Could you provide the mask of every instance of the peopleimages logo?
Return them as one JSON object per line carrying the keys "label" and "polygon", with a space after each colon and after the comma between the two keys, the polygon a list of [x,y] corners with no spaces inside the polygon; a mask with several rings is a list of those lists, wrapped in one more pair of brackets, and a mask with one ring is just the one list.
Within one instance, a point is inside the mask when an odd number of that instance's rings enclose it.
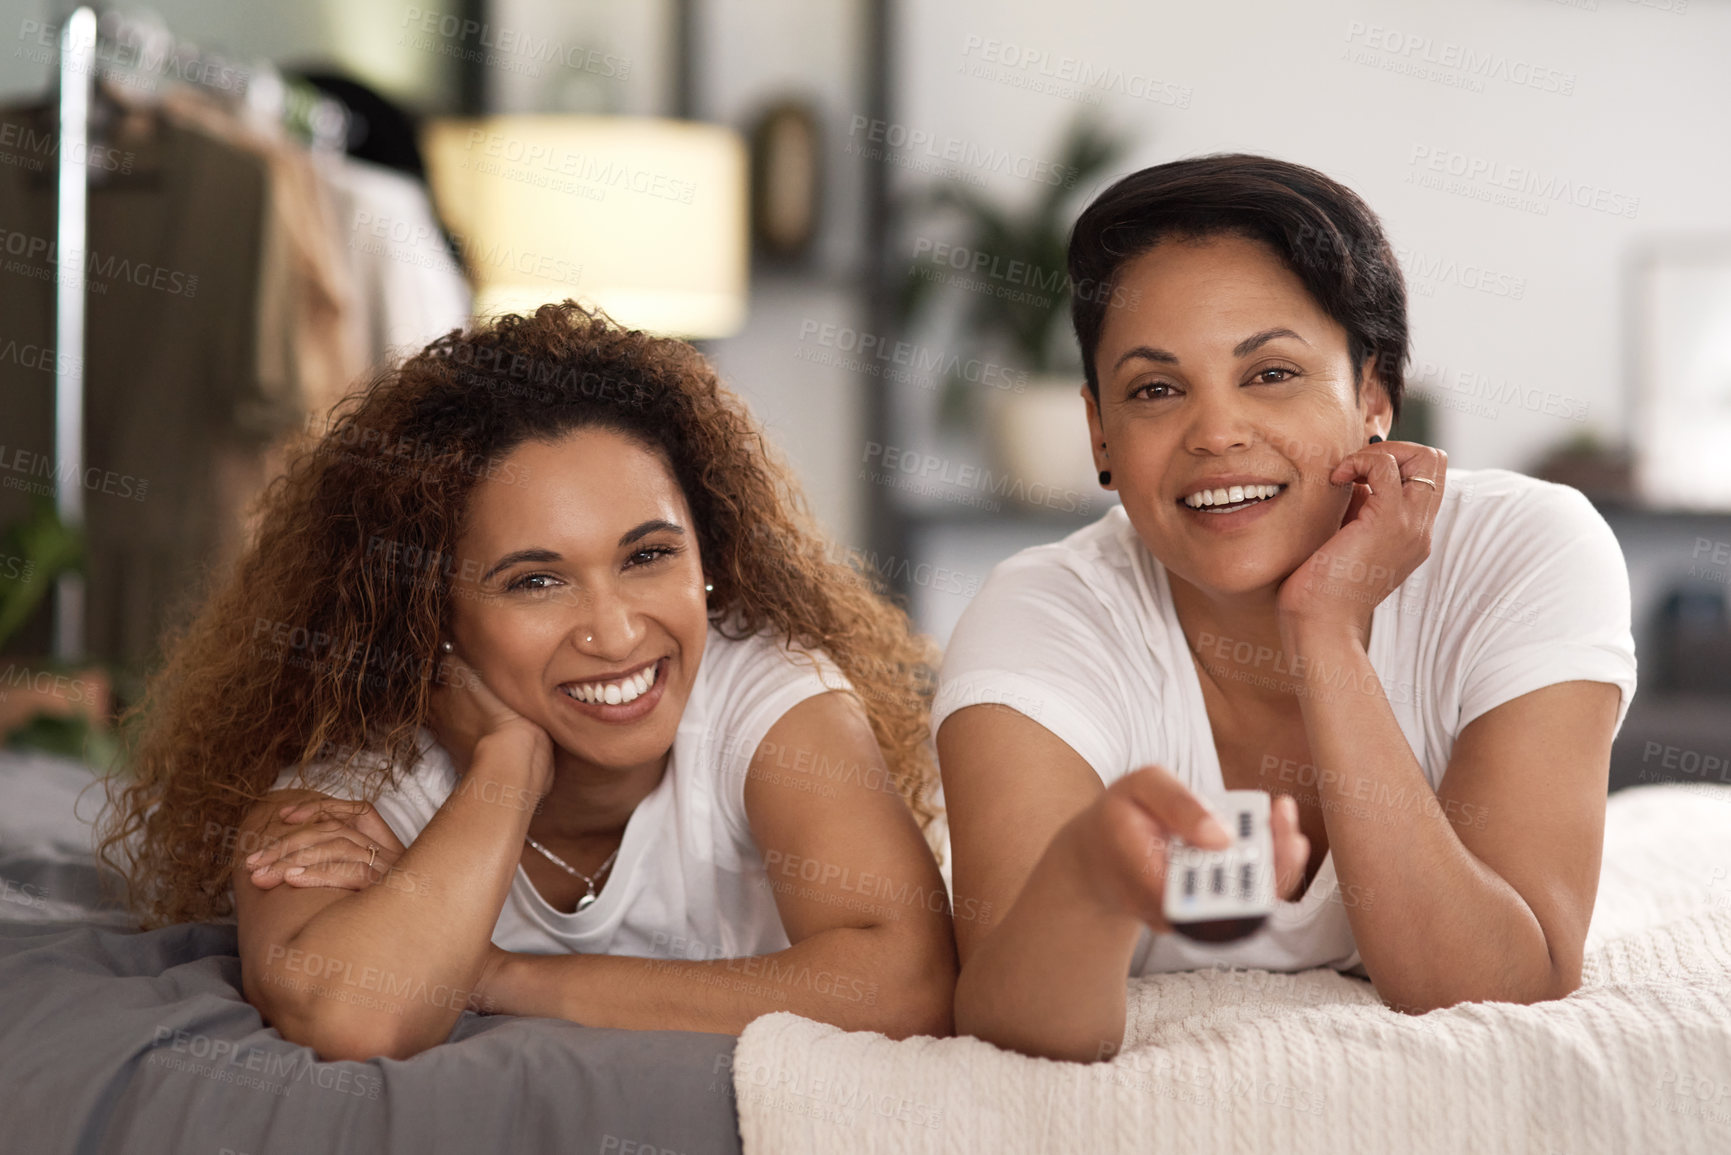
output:
{"label": "peopleimages logo", "polygon": [[[86,490],[143,502],[149,490],[149,480],[94,466],[87,467],[81,474],[67,463],[57,463],[52,455],[0,444],[0,476],[0,485],[33,493],[52,494],[54,484],[82,484]],[[30,478],[42,478],[42,482],[32,482]]]}
{"label": "peopleimages logo", "polygon": [[[795,355],[801,359],[904,381],[951,377],[973,384],[1021,393],[1027,389],[1028,373],[1000,363],[956,354],[901,340],[891,340],[876,334],[805,318],[798,334],[803,349]],[[843,356],[821,356],[819,351],[832,351]]]}
{"label": "peopleimages logo", "polygon": [[1396,258],[1409,280],[1409,287],[1416,295],[1433,296],[1436,284],[1453,284],[1465,289],[1518,301],[1524,299],[1526,278],[1470,261],[1465,262],[1403,247],[1395,247]]}
{"label": "peopleimages logo", "polygon": [[[1012,299],[1037,301],[1044,306],[1057,294],[1069,294],[1080,300],[1100,302],[1115,308],[1134,304],[1139,298],[1138,292],[1089,278],[1075,283],[1066,269],[1046,267],[986,250],[948,243],[922,236],[916,239],[913,251],[916,272],[939,272],[946,267],[968,277],[1003,283],[999,285],[983,285],[982,281],[962,279],[943,282],[978,291],[990,291],[999,296],[1009,297],[1008,286],[1029,290]],[[928,274],[927,279],[939,279]]]}
{"label": "peopleimages logo", "polygon": [[875,442],[866,442],[858,479],[987,509],[996,513],[1000,504],[992,499],[1007,497],[1017,502],[1042,506],[1062,512],[1089,514],[1090,496],[1073,489],[1062,489],[1037,481],[1030,483],[1010,473],[994,473],[991,469],[968,463],[958,464],[942,457]]}
{"label": "peopleimages logo", "polygon": [[275,1052],[166,1025],[154,1028],[149,1063],[286,1097],[297,1082],[347,1095],[379,1099],[383,1083],[376,1074],[332,1062],[319,1062],[305,1054]]}
{"label": "peopleimages logo", "polygon": [[964,41],[962,73],[972,76],[1092,105],[1100,104],[1105,92],[1180,109],[1189,108],[1194,92],[1189,86],[1118,67],[1020,45],[971,33]]}
{"label": "peopleimages logo", "polygon": [[477,172],[601,200],[610,188],[677,203],[692,204],[697,190],[695,182],[633,166],[618,159],[515,138],[503,133],[481,129],[470,129],[464,148],[469,154],[460,164]]}
{"label": "peopleimages logo", "polygon": [[951,164],[983,173],[1006,174],[1037,183],[1072,188],[1080,170],[1075,167],[1001,149],[982,146],[965,138],[934,133],[929,130],[855,114],[850,125],[851,140],[845,151],[869,160],[879,160],[922,171],[932,164]]}
{"label": "peopleimages logo", "polygon": [[[1560,202],[1633,220],[1638,214],[1640,198],[1528,166],[1510,165],[1496,159],[1421,144],[1412,146],[1408,164],[1418,171],[1408,174],[1408,182],[1491,200],[1488,194],[1507,195],[1521,202],[1510,204],[1546,216],[1550,202]],[[1443,176],[1457,178],[1445,184]]]}
{"label": "peopleimages logo", "polygon": [[[1431,36],[1352,20],[1347,29],[1346,41],[1401,60],[1428,65],[1457,74],[1461,79],[1500,81],[1558,95],[1573,95],[1577,75],[1497,52],[1480,50],[1449,40],[1438,40]],[[1363,63],[1376,63],[1369,58]]]}
{"label": "peopleimages logo", "polygon": [[69,250],[61,253],[56,242],[48,238],[0,228],[0,252],[19,259],[5,263],[5,271],[47,280],[57,280],[72,284],[83,284],[95,293],[105,293],[109,283],[120,282],[188,298],[196,296],[199,279],[196,275],[109,253],[103,254],[93,250]]}
{"label": "peopleimages logo", "polygon": [[[59,133],[51,129],[36,130],[26,124],[8,123],[0,126],[0,163],[40,172],[48,161],[57,161],[61,142]],[[97,144],[87,144],[73,147],[73,163],[100,171],[132,174],[136,154]]]}
{"label": "peopleimages logo", "polygon": [[[631,61],[603,51],[565,43],[549,36],[537,36],[529,32],[497,26],[444,12],[411,6],[405,9],[401,24],[405,32],[423,33],[423,39],[412,46],[427,49],[433,46],[424,38],[436,35],[461,46],[472,38],[483,49],[492,50],[485,54],[456,47],[443,53],[464,59],[498,64],[506,57],[517,56],[536,64],[558,64],[569,70],[589,72],[606,78],[624,80],[630,76]],[[540,76],[539,68],[526,70],[531,75]]]}
{"label": "peopleimages logo", "polygon": [[[118,40],[105,35],[97,37],[93,31],[91,40],[80,40],[79,47],[94,47],[94,71],[101,71],[104,82],[140,89],[151,88],[164,77],[203,88],[217,88],[233,93],[244,93],[251,78],[249,71],[209,53],[191,54],[180,52],[172,39],[126,33]],[[64,31],[60,25],[27,19],[21,22],[18,39],[26,44],[14,51],[14,56],[42,63],[59,63],[60,41]]]}
{"label": "peopleimages logo", "polygon": [[1590,408],[1587,402],[1555,390],[1544,389],[1465,367],[1452,369],[1425,358],[1414,361],[1408,388],[1415,395],[1422,393],[1437,404],[1486,417],[1496,417],[1503,406],[1517,407],[1526,411],[1575,422],[1586,422]]}

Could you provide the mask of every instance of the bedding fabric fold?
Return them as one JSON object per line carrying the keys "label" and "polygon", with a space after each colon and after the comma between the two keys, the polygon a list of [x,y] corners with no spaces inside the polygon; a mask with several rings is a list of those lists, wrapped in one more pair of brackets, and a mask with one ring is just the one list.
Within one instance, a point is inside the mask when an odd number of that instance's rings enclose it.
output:
{"label": "bedding fabric fold", "polygon": [[946,1152],[1045,1153],[1279,1152],[1290,1155],[1372,1152],[1566,1155],[1731,1152],[1731,787],[1666,785],[1625,790],[1609,799],[1602,870],[1581,989],[1565,999],[1533,1005],[1471,1002],[1413,1017],[1386,1008],[1369,984],[1325,968],[1292,974],[1222,968],[1131,979],[1124,1050],[1111,1063],[1077,1064],[1024,1057],[971,1038],[890,1040],[878,1034],[850,1033],[785,1012],[758,1018],[744,1033],[731,1062],[746,1155]]}
{"label": "bedding fabric fold", "polygon": [[310,1049],[283,1040],[242,997],[234,927],[191,924],[135,934],[88,922],[0,922],[0,1151],[8,1155],[182,1155],[187,1152],[237,1155],[480,1152],[738,1152],[739,1146],[728,1064],[735,1040],[727,1035],[597,1029],[548,1019],[463,1015],[448,1042],[405,1061],[318,1062]]}

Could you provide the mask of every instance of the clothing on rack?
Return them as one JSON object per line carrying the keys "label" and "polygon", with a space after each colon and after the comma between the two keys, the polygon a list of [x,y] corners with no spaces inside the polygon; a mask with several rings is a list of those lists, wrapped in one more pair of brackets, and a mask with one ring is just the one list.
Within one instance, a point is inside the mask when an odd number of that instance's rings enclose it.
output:
{"label": "clothing on rack", "polygon": [[340,163],[315,166],[335,203],[337,223],[344,228],[350,276],[361,307],[350,312],[355,341],[368,350],[372,364],[383,364],[419,350],[434,339],[467,323],[472,307],[472,292],[448,246],[424,185],[399,172],[363,161],[345,160]]}
{"label": "clothing on rack", "polygon": [[[55,252],[58,124],[51,106],[0,110],[0,527],[25,518],[32,494],[51,499],[55,488],[54,428],[56,276],[82,276],[86,311],[84,366],[85,527],[88,548],[85,638],[88,655],[141,671],[158,661],[164,629],[185,619],[217,571],[236,557],[249,530],[242,514],[281,465],[283,444],[302,429],[320,429],[331,406],[370,377],[372,368],[468,321],[470,291],[447,250],[424,188],[407,178],[336,154],[314,154],[202,92],[177,87],[146,104],[100,85],[97,100],[115,116],[91,158],[86,253]],[[50,614],[46,605],[7,645],[9,653],[42,655],[49,650]],[[385,238],[368,235],[383,221]]]}
{"label": "clothing on rack", "polygon": [[335,211],[307,153],[278,133],[249,123],[194,89],[173,89],[161,98],[163,115],[261,159],[269,171],[271,191],[261,263],[260,296],[257,326],[261,378],[288,395],[298,397],[304,413],[322,416],[367,366],[367,355],[346,319],[358,310],[349,267],[342,250]]}
{"label": "clothing on rack", "polygon": [[417,119],[393,100],[352,77],[319,69],[298,69],[298,78],[348,108],[347,164],[318,166],[339,204],[338,219],[346,223],[351,266],[369,320],[364,339],[376,364],[398,352],[417,349],[467,321],[474,302],[455,241],[433,210]]}
{"label": "clothing on rack", "polygon": [[[263,162],[194,130],[142,114],[122,117],[106,145],[126,160],[126,171],[105,172],[90,187],[87,246],[83,254],[56,252],[55,118],[51,109],[0,109],[0,140],[43,142],[36,150],[50,161],[34,171],[24,164],[0,164],[0,246],[7,254],[0,266],[0,525],[25,517],[31,496],[54,494],[54,356],[55,336],[56,277],[80,278],[86,302],[84,477],[87,543],[86,644],[91,655],[140,666],[153,655],[161,628],[177,616],[223,536],[223,510],[216,498],[225,462],[254,455],[275,436],[301,420],[297,399],[260,378],[255,344],[260,255],[270,182]],[[19,653],[48,652],[47,613],[42,613],[8,647]]]}
{"label": "clothing on rack", "polygon": [[273,194],[262,270],[259,328],[262,377],[301,397],[306,413],[319,420],[358,383],[365,370],[417,351],[437,336],[467,323],[473,296],[459,266],[450,255],[424,183],[376,165],[346,157],[306,153],[266,127],[248,125],[196,91],[182,89],[162,101],[165,113],[261,156],[271,168]]}
{"label": "clothing on rack", "polygon": [[364,320],[362,339],[375,365],[401,352],[418,350],[439,335],[465,324],[472,310],[472,293],[459,261],[457,247],[432,208],[416,118],[387,97],[354,78],[318,69],[297,71],[301,80],[342,103],[347,110],[346,162],[315,165],[336,203]]}
{"label": "clothing on rack", "polygon": [[316,67],[290,69],[290,75],[340,102],[347,111],[348,120],[344,152],[347,156],[404,174],[424,188],[427,183],[427,171],[419,140],[419,125],[416,117],[394,101],[354,77]]}

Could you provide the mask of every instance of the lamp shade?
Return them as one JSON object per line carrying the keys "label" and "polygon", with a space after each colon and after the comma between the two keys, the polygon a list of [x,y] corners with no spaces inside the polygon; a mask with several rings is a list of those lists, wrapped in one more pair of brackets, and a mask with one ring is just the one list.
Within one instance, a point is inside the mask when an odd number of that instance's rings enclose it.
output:
{"label": "lamp shade", "polygon": [[737,332],[745,320],[748,279],[747,153],[738,135],[722,126],[648,118],[512,115],[483,118],[434,120],[427,125],[425,149],[434,195],[476,280],[476,315],[531,311],[540,304],[572,297],[599,306],[621,324],[673,337],[721,337]]}

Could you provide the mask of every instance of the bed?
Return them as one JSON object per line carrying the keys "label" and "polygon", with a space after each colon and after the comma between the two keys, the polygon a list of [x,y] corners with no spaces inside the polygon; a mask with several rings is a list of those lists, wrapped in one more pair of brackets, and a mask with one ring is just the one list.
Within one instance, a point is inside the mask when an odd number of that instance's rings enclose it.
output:
{"label": "bed", "polygon": [[86,768],[59,758],[0,755],[0,1151],[10,1155],[184,1155],[489,1152],[648,1155],[739,1152],[730,1065],[735,1039],[727,1035],[595,1029],[556,1020],[464,1014],[447,1043],[406,1061],[318,1062],[309,1049],[286,1041],[242,998],[235,930],[224,924],[190,924],[141,933],[104,900],[90,852],[89,821],[101,799]]}
{"label": "bed", "polygon": [[1620,791],[1609,799],[1600,891],[1589,933],[1583,987],[1566,999],[1530,1006],[1495,1003],[1465,1004],[1414,1017],[1386,1009],[1366,982],[1323,969],[1293,974],[1219,969],[1131,980],[1124,1050],[1110,1063],[1085,1065],[1027,1058],[969,1038],[902,1040],[846,1032],[780,1012],[749,1024],[732,1059],[742,1134],[749,1155],[947,1152],[1230,1153],[1531,1153],[1535,1155],[1731,1154],[1731,787],[1658,785]]}
{"label": "bed", "polygon": [[971,1038],[891,1040],[777,1012],[754,1021],[741,1036],[601,1030],[550,1020],[464,1014],[448,1043],[407,1061],[323,1063],[266,1027],[241,996],[233,927],[197,924],[138,934],[101,901],[86,822],[98,802],[88,770],[55,759],[0,756],[0,1152],[83,1153],[595,1152],[601,1155],[851,1152],[1342,1152],[1731,1153],[1731,787],[1654,785],[1613,794],[1583,990],[1537,1007],[1476,1003],[1411,1017],[1384,1008],[1367,983],[1332,972],[1203,971],[1131,980],[1124,1052],[1106,1065],[1059,1063],[1013,1055]]}

